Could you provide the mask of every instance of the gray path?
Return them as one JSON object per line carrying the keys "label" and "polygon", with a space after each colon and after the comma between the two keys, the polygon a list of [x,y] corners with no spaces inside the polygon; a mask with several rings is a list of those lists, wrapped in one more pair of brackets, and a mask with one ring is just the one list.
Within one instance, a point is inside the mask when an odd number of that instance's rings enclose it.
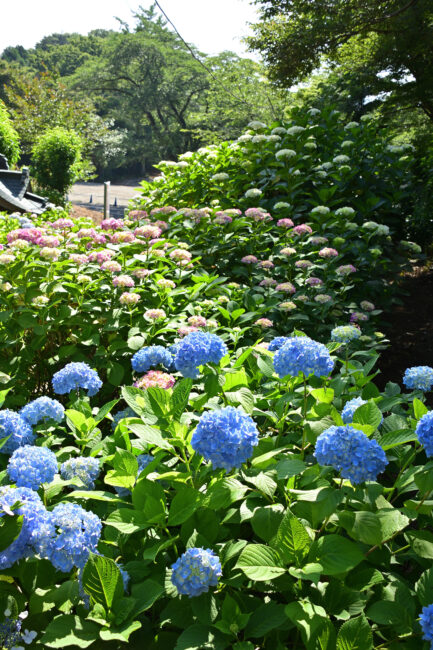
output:
{"label": "gray path", "polygon": [[[102,183],[96,183],[90,182],[88,183],[75,183],[69,193],[69,200],[75,204],[86,205],[90,204],[90,196],[94,205],[103,205],[104,187]],[[140,180],[132,180],[130,183],[121,185],[111,184],[109,193],[110,205],[113,205],[116,198],[118,206],[126,207],[129,201],[137,194],[137,189]]]}

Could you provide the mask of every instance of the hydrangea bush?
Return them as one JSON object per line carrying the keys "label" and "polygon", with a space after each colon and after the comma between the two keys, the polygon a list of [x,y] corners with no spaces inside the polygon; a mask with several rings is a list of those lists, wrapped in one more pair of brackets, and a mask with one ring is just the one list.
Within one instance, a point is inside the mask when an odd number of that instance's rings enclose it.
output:
{"label": "hydrangea bush", "polygon": [[[184,378],[182,368],[173,370],[174,385],[121,386],[113,400],[103,404],[104,386],[89,396],[89,377],[96,382],[94,369],[87,364],[82,385],[62,394],[54,406],[42,395],[22,407],[30,420],[17,416],[29,429],[33,444],[16,438],[16,449],[7,448],[8,430],[0,441],[0,607],[5,615],[0,632],[4,648],[10,639],[36,647],[150,647],[162,650],[169,647],[264,648],[422,648],[431,641],[432,571],[429,565],[433,536],[428,527],[433,506],[431,413],[425,404],[425,393],[418,385],[407,391],[390,382],[382,394],[373,382],[378,355],[371,349],[361,351],[342,341],[320,343],[296,331],[262,344],[226,346],[216,334],[210,339],[225,356],[201,358],[198,376]],[[10,419],[9,394],[3,394],[4,406],[0,413]],[[35,404],[57,417],[35,417]],[[68,376],[69,361],[53,375]],[[161,346],[173,359],[173,351],[160,340]],[[27,616],[25,631],[20,614]]]}

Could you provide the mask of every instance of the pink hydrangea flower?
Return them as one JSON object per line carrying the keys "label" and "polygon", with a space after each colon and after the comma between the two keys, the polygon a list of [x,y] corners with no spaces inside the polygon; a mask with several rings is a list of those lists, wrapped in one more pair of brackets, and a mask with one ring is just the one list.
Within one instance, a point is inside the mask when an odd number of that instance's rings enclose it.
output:
{"label": "pink hydrangea flower", "polygon": [[256,256],[252,255],[245,255],[241,260],[241,262],[248,264],[255,264],[258,262],[258,258]]}
{"label": "pink hydrangea flower", "polygon": [[277,281],[272,278],[264,278],[259,284],[259,286],[267,287],[271,287],[276,285],[277,283]]}
{"label": "pink hydrangea flower", "polygon": [[60,218],[52,223],[51,225],[53,229],[60,230],[64,230],[72,228],[74,225],[73,221],[70,219],[64,218]]}
{"label": "pink hydrangea flower", "polygon": [[162,229],[157,226],[145,225],[146,226],[141,226],[135,229],[134,232],[135,236],[139,236],[148,239],[152,239],[159,238],[162,233]]}
{"label": "pink hydrangea flower", "polygon": [[128,218],[135,221],[138,221],[147,217],[148,213],[144,210],[133,210],[128,213]]}
{"label": "pink hydrangea flower", "polygon": [[355,311],[350,314],[350,323],[363,322],[368,321],[369,319],[368,315],[361,312],[359,312]]}
{"label": "pink hydrangea flower", "polygon": [[254,324],[259,326],[265,329],[266,328],[272,327],[273,325],[272,321],[266,318],[261,318],[257,320],[256,320]]}
{"label": "pink hydrangea flower", "polygon": [[172,280],[164,278],[160,279],[156,281],[157,286],[158,286],[164,289],[171,289],[176,287],[176,284]]}
{"label": "pink hydrangea flower", "polygon": [[339,275],[348,275],[357,271],[356,267],[350,264],[346,265],[342,265],[337,268],[336,271]]}
{"label": "pink hydrangea flower", "polygon": [[293,294],[296,292],[296,288],[293,284],[289,282],[285,282],[277,285],[276,289],[283,292]]}
{"label": "pink hydrangea flower", "polygon": [[294,226],[294,225],[293,221],[289,218],[282,218],[277,221],[277,226],[279,226],[285,228],[290,228]]}
{"label": "pink hydrangea flower", "polygon": [[296,235],[308,234],[312,234],[312,230],[311,227],[306,224],[299,224],[292,229],[292,233]]}
{"label": "pink hydrangea flower", "polygon": [[361,301],[360,303],[360,307],[365,311],[372,311],[375,309],[375,305],[372,302],[368,301]]}
{"label": "pink hydrangea flower", "polygon": [[27,229],[18,229],[10,231],[7,235],[7,239],[8,243],[9,243],[17,239],[23,239],[31,243],[36,243],[36,240],[46,233],[46,229],[32,228]]}
{"label": "pink hydrangea flower", "polygon": [[180,262],[188,262],[192,259],[192,255],[189,251],[179,248],[177,248],[170,252],[169,257],[174,260]]}
{"label": "pink hydrangea flower", "polygon": [[260,208],[248,208],[245,212],[245,216],[252,219],[257,222],[272,220],[272,218],[270,214]]}
{"label": "pink hydrangea flower", "polygon": [[148,276],[151,272],[149,269],[141,268],[139,268],[132,271],[132,275],[137,278],[142,279]]}
{"label": "pink hydrangea flower", "polygon": [[174,213],[178,211],[176,208],[172,206],[165,206],[163,207],[155,208],[151,210],[151,216],[162,215],[169,215]]}
{"label": "pink hydrangea flower", "polygon": [[330,295],[326,294],[319,294],[315,296],[314,300],[319,303],[324,304],[325,304],[331,301],[332,299],[332,297]]}
{"label": "pink hydrangea flower", "polygon": [[75,235],[77,238],[81,239],[85,238],[89,238],[93,239],[97,234],[95,229],[93,228],[82,228],[76,232]]}
{"label": "pink hydrangea flower", "polygon": [[160,230],[164,232],[165,231],[169,228],[169,224],[164,221],[160,220],[156,220],[154,225],[157,226]]}
{"label": "pink hydrangea flower", "polygon": [[59,258],[61,253],[60,249],[56,248],[46,247],[42,247],[40,250],[40,255],[42,258],[51,260],[55,261]]}
{"label": "pink hydrangea flower", "polygon": [[264,269],[271,269],[275,266],[273,262],[269,260],[265,260],[258,262],[258,267]]}
{"label": "pink hydrangea flower", "polygon": [[230,223],[233,221],[232,217],[226,214],[222,213],[217,213],[214,220],[214,223],[221,225],[228,224],[226,223]]}
{"label": "pink hydrangea flower", "polygon": [[318,255],[323,258],[329,258],[338,256],[338,252],[336,249],[328,247],[324,247],[323,249],[319,250]]}
{"label": "pink hydrangea flower", "polygon": [[124,221],[120,219],[110,218],[109,219],[103,220],[100,225],[103,230],[119,230],[123,229],[124,225]]}
{"label": "pink hydrangea flower", "polygon": [[35,243],[39,246],[42,247],[48,247],[55,248],[59,246],[60,242],[60,240],[56,237],[55,236],[43,235],[37,239]]}
{"label": "pink hydrangea flower", "polygon": [[309,242],[314,245],[322,245],[327,243],[328,242],[328,238],[321,236],[314,236],[310,238]]}
{"label": "pink hydrangea flower", "polygon": [[88,262],[88,258],[87,255],[83,254],[72,254],[69,256],[69,260],[74,263],[78,265],[82,265]]}
{"label": "pink hydrangea flower", "polygon": [[132,232],[128,231],[119,231],[110,236],[110,239],[111,243],[117,244],[124,243],[131,243],[137,240],[135,236]]}
{"label": "pink hydrangea flower", "polygon": [[295,262],[295,267],[305,270],[313,266],[313,264],[308,260],[299,260]]}
{"label": "pink hydrangea flower", "polygon": [[319,278],[315,277],[310,277],[305,280],[305,283],[311,286],[321,286],[323,285],[323,281]]}
{"label": "pink hydrangea flower", "polygon": [[281,250],[279,254],[287,256],[292,256],[290,255],[296,254],[296,249],[295,249],[291,247],[286,247],[282,249]]}
{"label": "pink hydrangea flower", "polygon": [[149,309],[144,312],[144,317],[154,321],[159,320],[165,319],[166,317],[166,312],[162,309]]}
{"label": "pink hydrangea flower", "polygon": [[109,260],[101,264],[101,268],[103,271],[107,271],[112,273],[119,272],[123,269],[122,268],[121,265],[117,262],[113,260]]}
{"label": "pink hydrangea flower", "polygon": [[[123,287],[130,288],[135,286],[135,283],[132,277],[128,275],[118,275],[120,276],[115,276],[113,279],[113,285],[116,287]],[[113,264],[113,262],[108,262],[108,264]]]}
{"label": "pink hydrangea flower", "polygon": [[178,335],[182,337],[194,332],[198,331],[199,328],[194,326],[180,326],[177,331]]}
{"label": "pink hydrangea flower", "polygon": [[100,264],[102,264],[107,261],[109,261],[116,255],[115,251],[113,251],[109,249],[102,249],[104,250],[89,253],[89,257],[88,255],[89,261],[95,262],[96,261]]}
{"label": "pink hydrangea flower", "polygon": [[119,299],[119,303],[126,305],[135,305],[139,302],[140,298],[140,296],[136,293],[135,293],[126,292],[122,293]]}
{"label": "pink hydrangea flower", "polygon": [[158,387],[164,389],[168,389],[173,387],[176,381],[174,376],[170,374],[157,370],[150,370],[142,377],[133,384],[135,388],[146,389],[152,387]]}
{"label": "pink hydrangea flower", "polygon": [[206,318],[200,315],[194,315],[188,318],[188,322],[191,326],[199,328],[200,327],[205,327],[207,323]]}

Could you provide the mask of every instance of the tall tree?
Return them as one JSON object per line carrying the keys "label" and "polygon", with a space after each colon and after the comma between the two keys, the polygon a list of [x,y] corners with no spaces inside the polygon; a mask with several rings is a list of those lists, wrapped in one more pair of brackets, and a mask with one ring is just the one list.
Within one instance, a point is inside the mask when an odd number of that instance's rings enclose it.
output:
{"label": "tall tree", "polygon": [[362,68],[365,80],[369,78],[376,91],[389,93],[394,101],[404,106],[419,107],[433,121],[433,3],[429,0],[254,0],[261,7],[261,21],[254,26],[255,35],[249,39],[250,47],[261,52],[274,80],[286,84],[301,80],[325,62],[329,65],[336,64]]}

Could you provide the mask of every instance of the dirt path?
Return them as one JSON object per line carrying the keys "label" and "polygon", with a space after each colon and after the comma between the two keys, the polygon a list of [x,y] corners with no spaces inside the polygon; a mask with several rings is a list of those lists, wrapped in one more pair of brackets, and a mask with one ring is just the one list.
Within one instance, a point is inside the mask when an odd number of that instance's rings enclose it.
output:
{"label": "dirt path", "polygon": [[[74,184],[69,194],[69,199],[73,204],[86,205],[90,204],[103,205],[104,189],[103,183],[92,183],[78,183]],[[139,185],[139,179],[133,179],[122,184],[111,184],[109,191],[109,197],[110,205],[114,205],[116,198],[118,206],[126,207],[128,203],[137,193],[136,189]],[[92,201],[89,200],[92,196]]]}

